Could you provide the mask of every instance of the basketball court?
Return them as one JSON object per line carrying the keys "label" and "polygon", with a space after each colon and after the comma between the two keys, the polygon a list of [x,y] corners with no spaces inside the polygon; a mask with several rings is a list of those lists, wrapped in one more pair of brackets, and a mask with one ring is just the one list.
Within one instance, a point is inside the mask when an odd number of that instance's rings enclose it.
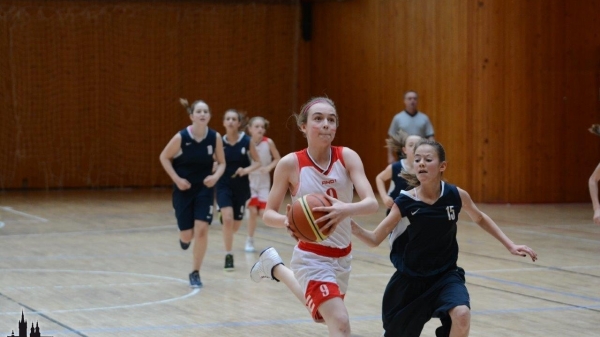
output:
{"label": "basketball court", "polygon": [[[220,224],[211,225],[208,250],[201,272],[204,287],[198,290],[189,288],[190,251],[181,251],[168,188],[140,190],[67,191],[57,192],[13,192],[0,194],[0,246],[0,319],[1,333],[7,335],[17,329],[22,310],[29,325],[38,321],[42,335],[58,336],[318,336],[327,334],[326,326],[313,323],[308,313],[283,284],[267,281],[257,284],[250,280],[249,271],[259,253],[244,253],[245,224],[235,238],[234,247],[236,271],[223,272],[224,255]],[[471,336],[597,336],[597,323],[600,317],[600,227],[592,225],[589,204],[533,205],[484,205],[480,207],[490,215],[515,242],[529,245],[537,251],[539,259],[536,263],[511,255],[496,241],[461,213],[459,225],[459,264],[465,268],[472,306]],[[351,319],[352,336],[381,336],[380,306],[384,287],[394,270],[387,256],[389,250],[386,242],[373,250],[354,239],[353,250],[353,270],[346,300]],[[255,241],[256,249],[275,246],[287,264],[294,243],[285,230],[267,228],[260,221]],[[368,228],[373,228],[385,213],[381,206],[376,215],[357,219]],[[433,319],[424,327],[423,336],[433,336],[439,321]]]}

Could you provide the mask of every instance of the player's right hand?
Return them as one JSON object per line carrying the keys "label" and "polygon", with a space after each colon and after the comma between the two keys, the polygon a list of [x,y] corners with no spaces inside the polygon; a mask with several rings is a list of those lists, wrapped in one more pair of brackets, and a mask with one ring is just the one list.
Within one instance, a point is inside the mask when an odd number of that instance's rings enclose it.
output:
{"label": "player's right hand", "polygon": [[286,209],[286,216],[284,222],[284,224],[287,230],[289,235],[296,241],[299,241],[298,237],[294,234],[294,232],[290,229],[289,224],[289,216],[292,208],[290,204],[287,204]]}
{"label": "player's right hand", "polygon": [[191,184],[186,179],[180,178],[175,181],[175,183],[179,190],[183,191],[188,189],[191,188]]}

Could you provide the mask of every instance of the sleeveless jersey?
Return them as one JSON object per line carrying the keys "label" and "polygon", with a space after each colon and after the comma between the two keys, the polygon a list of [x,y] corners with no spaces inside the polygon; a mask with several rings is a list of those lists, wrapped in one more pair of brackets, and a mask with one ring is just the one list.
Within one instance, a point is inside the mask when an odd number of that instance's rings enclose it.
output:
{"label": "sleeveless jersey", "polygon": [[175,171],[180,177],[186,179],[192,184],[202,183],[205,178],[212,174],[213,156],[216,146],[216,132],[208,127],[206,135],[203,140],[197,141],[191,137],[191,126],[180,131],[181,141],[181,152],[173,159],[172,164]]}
{"label": "sleeveless jersey", "polygon": [[[298,162],[299,170],[299,181],[297,189],[292,196],[292,202],[305,194],[316,193],[327,194],[345,203],[351,203],[353,200],[353,193],[354,187],[344,163],[342,153],[344,147],[331,146],[331,157],[329,166],[323,170],[311,159],[308,153],[308,148],[295,153]],[[330,247],[341,248],[345,248],[350,245],[351,237],[351,230],[350,219],[346,218],[339,224],[334,232],[325,240],[319,243],[314,243]]]}
{"label": "sleeveless jersey", "polygon": [[402,190],[408,190],[408,184],[405,179],[400,176],[401,171],[405,168],[403,164],[404,158],[392,164],[392,175],[391,179],[394,183],[394,187],[392,191],[390,191],[388,195],[393,199],[397,198]]}
{"label": "sleeveless jersey", "polygon": [[411,276],[426,277],[440,274],[452,268],[456,268],[459,248],[456,240],[458,215],[462,207],[462,203],[457,187],[441,181],[441,196],[432,206],[415,198],[412,192],[402,191],[400,195],[395,202],[404,217],[407,217],[410,223],[408,227],[408,241],[405,247],[401,264],[404,273]]}
{"label": "sleeveless jersey", "polygon": [[248,175],[232,177],[240,166],[242,168],[250,166],[249,150],[250,148],[250,137],[241,132],[236,143],[232,145],[227,142],[226,134],[223,137],[223,143],[226,166],[224,173],[218,183],[220,186],[234,184],[237,186],[244,188],[249,188],[249,184]]}
{"label": "sleeveless jersey", "polygon": [[[267,166],[271,163],[273,159],[271,154],[269,142],[269,138],[263,137],[259,144],[256,145],[256,149],[261,163],[261,167]],[[263,175],[269,176],[269,173],[261,173],[257,170],[250,173],[250,179],[256,177],[265,176]]]}

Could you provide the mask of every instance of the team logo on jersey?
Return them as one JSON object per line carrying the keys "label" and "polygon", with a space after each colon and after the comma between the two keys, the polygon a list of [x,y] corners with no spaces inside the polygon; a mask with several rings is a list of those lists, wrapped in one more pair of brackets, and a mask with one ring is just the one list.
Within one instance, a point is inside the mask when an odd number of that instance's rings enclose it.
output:
{"label": "team logo on jersey", "polygon": [[246,148],[244,147],[242,147],[241,152],[241,153],[243,156],[246,152]]}
{"label": "team logo on jersey", "polygon": [[330,180],[326,180],[322,181],[322,185],[326,185],[335,183],[336,181],[336,179],[332,179]]}
{"label": "team logo on jersey", "polygon": [[212,145],[208,145],[207,148],[208,155],[212,155],[213,153],[213,147]]}

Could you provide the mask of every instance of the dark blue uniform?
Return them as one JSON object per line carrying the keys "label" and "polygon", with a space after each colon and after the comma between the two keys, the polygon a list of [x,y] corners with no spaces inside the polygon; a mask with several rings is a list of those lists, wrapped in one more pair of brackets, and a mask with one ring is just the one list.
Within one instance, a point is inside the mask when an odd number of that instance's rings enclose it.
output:
{"label": "dark blue uniform", "polygon": [[458,254],[458,245],[456,239],[457,228],[456,224],[462,204],[458,189],[453,185],[442,182],[442,195],[432,206],[416,199],[411,192],[402,192],[395,202],[404,217],[408,217],[410,224],[405,232],[408,237],[399,267],[388,283],[384,295],[382,310],[383,325],[385,330],[385,336],[398,336],[415,337],[419,336],[426,322],[433,317],[441,318],[445,332],[441,335],[448,336],[451,323],[448,312],[452,308],[462,305],[470,306],[468,293],[465,284],[464,270],[456,265]]}
{"label": "dark blue uniform", "polygon": [[249,155],[251,138],[242,132],[236,143],[232,145],[228,143],[224,135],[223,140],[226,165],[225,171],[217,184],[217,203],[219,208],[232,207],[233,209],[234,220],[243,220],[246,203],[250,198],[250,185],[248,175],[232,177],[238,169],[250,166],[251,163]]}
{"label": "dark blue uniform", "polygon": [[[390,253],[390,259],[392,263],[397,269],[401,269],[402,258],[406,244],[408,241],[408,233],[406,231],[395,238],[391,237],[394,233],[390,234],[390,238],[392,241]],[[395,200],[400,194],[401,190],[407,190],[411,188],[406,180],[400,175],[403,169],[405,170],[401,160],[391,164],[392,174],[392,180],[394,184],[394,188],[388,195]],[[388,209],[386,215],[391,211]]]}
{"label": "dark blue uniform", "polygon": [[402,163],[402,159],[398,161],[391,164],[392,171],[392,175],[391,179],[394,184],[394,189],[388,194],[391,198],[395,200],[400,194],[401,190],[408,190],[409,186],[406,180],[400,176],[401,170],[405,169]]}
{"label": "dark blue uniform", "polygon": [[203,180],[208,176],[212,174],[213,156],[216,146],[216,132],[209,128],[204,139],[198,142],[191,137],[187,128],[180,131],[181,141],[181,154],[173,159],[172,164],[174,169],[179,176],[189,181],[191,185],[190,189],[183,191],[179,190],[174,184],[173,199],[173,205],[179,228],[182,231],[194,228],[194,220],[206,221],[210,224],[212,220],[214,197],[214,189],[204,185]]}

